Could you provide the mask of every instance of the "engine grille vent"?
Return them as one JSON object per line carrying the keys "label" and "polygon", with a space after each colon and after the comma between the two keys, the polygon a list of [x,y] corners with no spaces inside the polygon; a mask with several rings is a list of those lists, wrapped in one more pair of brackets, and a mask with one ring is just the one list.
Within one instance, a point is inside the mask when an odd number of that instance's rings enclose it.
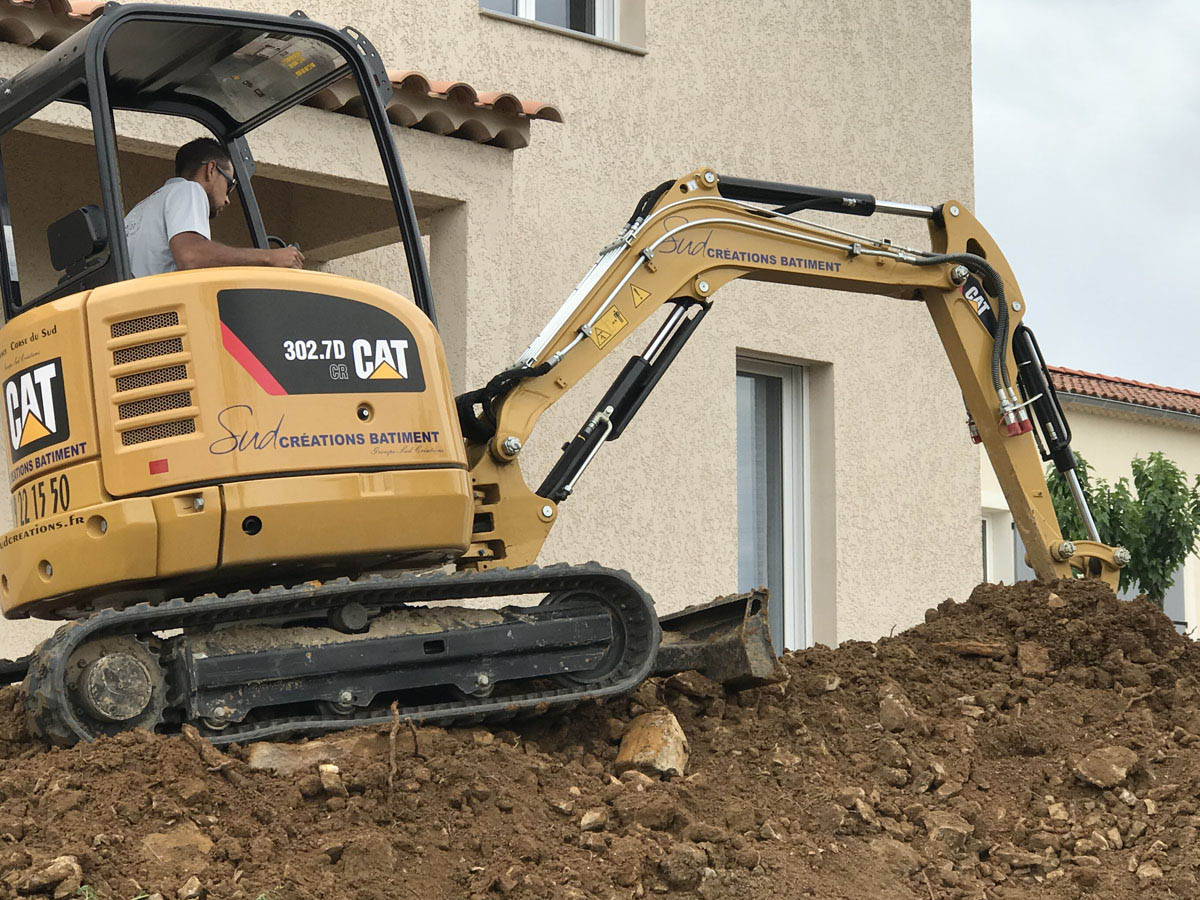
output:
{"label": "engine grille vent", "polygon": [[[143,396],[116,405],[118,422],[145,416],[168,417],[174,411],[187,409],[192,406],[192,394],[178,385],[192,376],[186,357],[184,362],[167,366],[157,363],[159,367],[113,376],[118,401],[122,392],[141,391]],[[177,310],[166,310],[110,324],[110,330],[113,340],[138,335],[141,343],[116,348],[112,352],[113,367],[155,365],[155,358],[183,354],[188,351],[186,335],[163,335],[163,330],[181,325],[181,313]],[[196,419],[189,417],[119,431],[121,446],[129,447],[196,433]]]}
{"label": "engine grille vent", "polygon": [[189,419],[176,421],[130,430],[122,433],[121,437],[123,446],[128,446],[183,435],[195,433],[195,420]]}
{"label": "engine grille vent", "polygon": [[185,408],[191,405],[191,394],[187,392],[179,392],[121,404],[118,408],[120,419],[127,419],[135,417]]}
{"label": "engine grille vent", "polygon": [[116,379],[117,391],[121,392],[177,381],[185,380],[187,376],[187,367],[182,364],[168,367],[141,372],[119,377]]}
{"label": "engine grille vent", "polygon": [[179,324],[178,311],[168,311],[111,324],[111,337],[117,338],[152,330],[175,326]]}
{"label": "engine grille vent", "polygon": [[114,365],[120,365],[160,356],[183,352],[183,343],[181,338],[173,338],[171,339],[137,345],[116,350],[113,354]]}

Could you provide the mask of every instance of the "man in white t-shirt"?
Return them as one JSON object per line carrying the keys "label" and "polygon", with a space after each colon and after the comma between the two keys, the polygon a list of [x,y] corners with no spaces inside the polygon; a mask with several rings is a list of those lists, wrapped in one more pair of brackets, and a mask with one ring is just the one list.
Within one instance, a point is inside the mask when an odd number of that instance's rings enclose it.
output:
{"label": "man in white t-shirt", "polygon": [[302,268],[304,257],[297,248],[266,249],[230,247],[211,240],[210,223],[229,203],[229,195],[236,184],[232,163],[222,144],[211,138],[200,138],[180,147],[175,160],[175,176],[133,208],[124,219],[132,273],[136,277],[187,269],[227,266],[268,266]]}

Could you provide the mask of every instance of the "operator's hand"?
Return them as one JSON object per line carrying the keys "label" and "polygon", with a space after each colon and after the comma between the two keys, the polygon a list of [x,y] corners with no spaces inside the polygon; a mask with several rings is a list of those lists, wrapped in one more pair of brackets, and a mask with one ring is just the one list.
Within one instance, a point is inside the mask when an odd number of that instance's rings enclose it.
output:
{"label": "operator's hand", "polygon": [[274,267],[293,268],[302,269],[304,264],[304,256],[298,248],[290,246],[268,250],[268,265]]}

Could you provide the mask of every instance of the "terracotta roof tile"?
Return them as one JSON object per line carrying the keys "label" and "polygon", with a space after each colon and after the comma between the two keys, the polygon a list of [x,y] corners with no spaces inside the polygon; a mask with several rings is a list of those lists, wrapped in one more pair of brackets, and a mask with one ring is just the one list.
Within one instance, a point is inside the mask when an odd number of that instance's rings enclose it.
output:
{"label": "terracotta roof tile", "polygon": [[1063,393],[1086,396],[1200,416],[1200,392],[1170,387],[1066,368],[1050,366],[1049,370],[1056,390]]}
{"label": "terracotta roof tile", "polygon": [[[474,86],[462,81],[433,81],[417,70],[387,69],[394,93],[386,108],[389,120],[400,126],[513,150],[528,146],[530,122],[537,119],[560,123],[564,119],[557,107],[532,101],[523,101],[508,92],[479,92]],[[103,11],[104,0],[0,0],[0,42],[49,49],[65,40]],[[346,79],[316,94],[306,104],[325,110],[362,117],[365,109],[352,80]]]}

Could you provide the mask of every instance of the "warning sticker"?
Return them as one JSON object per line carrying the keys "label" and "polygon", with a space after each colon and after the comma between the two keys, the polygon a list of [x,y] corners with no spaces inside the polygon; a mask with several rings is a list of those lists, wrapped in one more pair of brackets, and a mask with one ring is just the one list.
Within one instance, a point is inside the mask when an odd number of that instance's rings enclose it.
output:
{"label": "warning sticker", "polygon": [[628,324],[628,320],[622,315],[618,309],[613,308],[603,315],[594,325],[590,337],[598,349],[602,349]]}
{"label": "warning sticker", "polygon": [[643,289],[635,285],[630,285],[632,295],[635,308],[640,306],[644,302],[651,297],[651,292]]}

